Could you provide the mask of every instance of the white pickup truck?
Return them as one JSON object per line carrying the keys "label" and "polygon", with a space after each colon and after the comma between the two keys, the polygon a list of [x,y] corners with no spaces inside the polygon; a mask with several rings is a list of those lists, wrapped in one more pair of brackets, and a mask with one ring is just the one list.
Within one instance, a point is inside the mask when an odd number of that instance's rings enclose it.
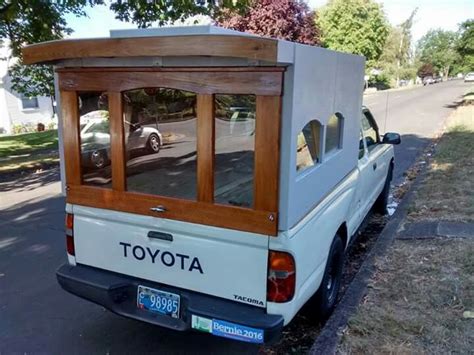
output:
{"label": "white pickup truck", "polygon": [[[25,47],[24,54],[25,63],[54,63],[61,109],[61,153],[64,188],[67,198],[66,236],[68,262],[57,270],[58,281],[65,290],[103,306],[118,314],[176,330],[195,330],[246,342],[267,343],[278,339],[283,328],[308,301],[314,303],[314,317],[327,317],[336,303],[346,248],[371,209],[385,214],[394,164],[394,145],[400,142],[399,134],[387,133],[381,137],[377,124],[368,109],[362,107],[364,61],[362,57],[205,26],[197,27],[112,32],[110,39],[56,41]],[[80,133],[81,117],[97,110],[106,110],[108,123],[103,125],[110,142],[110,163],[87,170]],[[160,151],[143,153],[129,151],[130,124],[153,127],[160,132]]]}

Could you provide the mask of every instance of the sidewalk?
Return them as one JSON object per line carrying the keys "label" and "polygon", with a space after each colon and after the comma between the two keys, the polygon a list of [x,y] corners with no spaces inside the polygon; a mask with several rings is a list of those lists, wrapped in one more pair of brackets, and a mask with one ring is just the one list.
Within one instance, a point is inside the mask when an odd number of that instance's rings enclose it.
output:
{"label": "sidewalk", "polygon": [[411,195],[406,213],[394,234],[394,240],[387,253],[375,257],[375,270],[368,282],[368,290],[356,312],[349,320],[348,325],[343,331],[341,341],[337,349],[337,353],[471,353],[474,340],[474,167],[474,105],[459,107],[449,120],[445,131],[430,162],[428,169]]}

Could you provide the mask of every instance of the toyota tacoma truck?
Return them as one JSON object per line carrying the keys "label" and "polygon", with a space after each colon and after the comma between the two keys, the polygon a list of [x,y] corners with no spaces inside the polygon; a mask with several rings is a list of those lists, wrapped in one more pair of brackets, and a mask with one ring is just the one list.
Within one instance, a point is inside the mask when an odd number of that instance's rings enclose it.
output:
{"label": "toyota tacoma truck", "polygon": [[[397,133],[382,134],[368,108],[361,108],[365,61],[363,57],[306,45],[251,35],[209,26],[194,27],[112,31],[110,38],[53,41],[31,45],[22,49],[25,64],[54,64],[60,119],[60,150],[63,190],[66,197],[66,240],[67,262],[57,270],[57,280],[64,290],[102,306],[117,314],[178,331],[197,331],[236,340],[260,344],[277,340],[283,329],[308,302],[313,303],[311,317],[322,318],[329,316],[336,302],[346,250],[370,210],[385,213],[394,166],[394,145],[401,141]],[[90,169],[80,122],[97,110],[104,110],[104,134],[107,138],[107,162]],[[160,133],[159,148],[142,155],[131,150],[134,131],[129,127],[149,127]]]}

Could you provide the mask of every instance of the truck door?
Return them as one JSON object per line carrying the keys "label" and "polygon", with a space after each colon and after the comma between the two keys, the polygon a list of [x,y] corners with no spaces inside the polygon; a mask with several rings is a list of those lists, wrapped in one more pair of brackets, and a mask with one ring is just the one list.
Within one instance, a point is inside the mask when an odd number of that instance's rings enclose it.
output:
{"label": "truck door", "polygon": [[359,187],[361,219],[366,215],[378,196],[382,188],[385,181],[385,177],[387,170],[387,163],[383,156],[384,150],[383,150],[377,125],[369,110],[364,109],[362,113],[361,124],[361,148],[364,147],[363,156],[361,151],[358,166],[360,171],[361,179]]}

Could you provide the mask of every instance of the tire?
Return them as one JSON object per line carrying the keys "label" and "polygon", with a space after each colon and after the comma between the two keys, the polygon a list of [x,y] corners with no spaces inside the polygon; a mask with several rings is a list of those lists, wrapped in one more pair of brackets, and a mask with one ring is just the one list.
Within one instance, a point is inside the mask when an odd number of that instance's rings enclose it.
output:
{"label": "tire", "polygon": [[321,284],[312,301],[312,312],[316,313],[316,318],[320,320],[325,320],[330,316],[335,306],[341,283],[343,266],[344,264],[344,247],[343,242],[340,236],[336,235],[331,245],[326,266]]}
{"label": "tire", "polygon": [[390,164],[389,170],[385,181],[383,189],[374,204],[373,209],[374,212],[382,215],[386,215],[388,212],[387,207],[389,198],[390,190],[390,185],[392,180],[393,172],[393,166],[394,165]]}
{"label": "tire", "polygon": [[107,156],[105,152],[101,150],[97,150],[92,152],[90,157],[91,163],[93,168],[97,169],[101,169],[108,165],[108,160]]}
{"label": "tire", "polygon": [[159,138],[158,135],[154,134],[151,134],[148,139],[146,148],[149,153],[157,153],[160,151],[161,143]]}

